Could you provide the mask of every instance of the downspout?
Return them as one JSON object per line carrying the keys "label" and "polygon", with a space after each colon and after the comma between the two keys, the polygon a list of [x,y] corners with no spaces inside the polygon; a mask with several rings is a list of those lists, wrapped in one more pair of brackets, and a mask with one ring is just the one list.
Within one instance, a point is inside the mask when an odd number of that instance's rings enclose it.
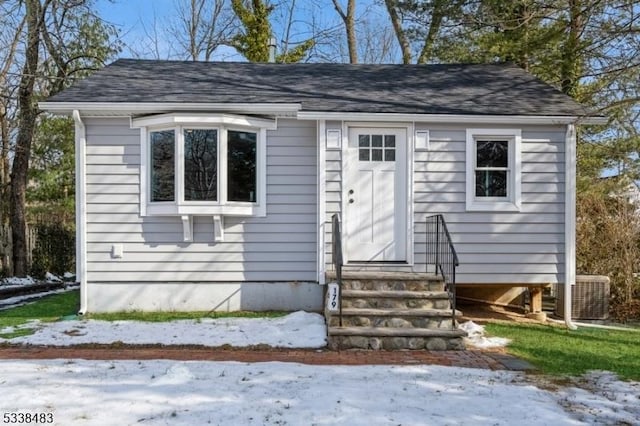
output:
{"label": "downspout", "polygon": [[568,329],[573,330],[578,328],[572,321],[572,287],[575,283],[576,275],[576,175],[577,141],[575,124],[568,124],[566,133],[565,144],[565,271],[564,300],[564,321]]}
{"label": "downspout", "polygon": [[78,110],[73,110],[73,117],[75,124],[75,174],[76,182],[75,194],[76,212],[76,279],[80,284],[80,306],[79,315],[84,315],[87,311],[87,306],[88,296],[87,291],[86,236],[86,129]]}

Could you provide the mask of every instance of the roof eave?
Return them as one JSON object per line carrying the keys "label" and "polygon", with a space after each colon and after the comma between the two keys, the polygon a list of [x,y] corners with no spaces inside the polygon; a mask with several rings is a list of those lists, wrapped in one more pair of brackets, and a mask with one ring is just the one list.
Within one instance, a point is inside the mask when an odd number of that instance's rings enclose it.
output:
{"label": "roof eave", "polygon": [[326,120],[365,121],[393,121],[404,122],[408,121],[442,123],[475,123],[498,124],[556,124],[560,125],[573,124],[601,125],[607,123],[607,118],[602,116],[553,116],[531,115],[484,115],[462,114],[422,114],[388,113],[342,112],[313,111],[300,111],[297,115],[297,119],[308,120]]}
{"label": "roof eave", "polygon": [[144,114],[163,113],[183,111],[216,111],[232,113],[257,114],[269,114],[281,116],[290,116],[295,117],[302,105],[295,103],[136,103],[130,102],[126,103],[108,102],[40,102],[38,105],[41,110],[60,115],[71,115],[74,110],[78,110],[85,116],[128,116]]}

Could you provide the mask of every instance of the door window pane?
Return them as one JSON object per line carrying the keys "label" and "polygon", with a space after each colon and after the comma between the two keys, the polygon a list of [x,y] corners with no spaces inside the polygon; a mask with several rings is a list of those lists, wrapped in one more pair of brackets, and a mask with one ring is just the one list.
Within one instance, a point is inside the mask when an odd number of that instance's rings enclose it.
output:
{"label": "door window pane", "polygon": [[169,201],[174,201],[175,193],[174,187],[175,175],[175,134],[173,130],[150,132],[151,169],[151,192],[150,197],[152,202]]}
{"label": "door window pane", "polygon": [[382,149],[372,149],[372,161],[382,161]]}
{"label": "door window pane", "polygon": [[188,201],[217,201],[217,130],[213,129],[184,129],[184,199]]}
{"label": "door window pane", "polygon": [[229,130],[227,135],[228,171],[227,198],[231,201],[255,202],[257,198],[256,166],[257,164],[256,154],[257,140],[257,134],[252,132],[248,132]]}
{"label": "door window pane", "polygon": [[360,135],[358,136],[359,142],[359,147],[369,147],[370,145],[370,136],[368,135]]}
{"label": "door window pane", "polygon": [[395,150],[393,149],[386,149],[385,152],[385,161],[391,162],[395,161]]}
{"label": "door window pane", "polygon": [[395,135],[385,135],[385,139],[384,146],[387,147],[395,147]]}
{"label": "door window pane", "polygon": [[370,144],[374,147],[382,147],[382,135],[372,135],[371,137],[372,143]]}
{"label": "door window pane", "polygon": [[362,161],[369,161],[370,159],[370,151],[368,148],[362,149],[363,148],[359,149],[359,160]]}

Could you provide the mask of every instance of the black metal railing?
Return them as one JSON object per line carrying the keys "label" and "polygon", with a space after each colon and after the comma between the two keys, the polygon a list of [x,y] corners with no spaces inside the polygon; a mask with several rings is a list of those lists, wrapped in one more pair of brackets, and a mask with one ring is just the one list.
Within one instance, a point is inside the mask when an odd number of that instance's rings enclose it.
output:
{"label": "black metal railing", "polygon": [[336,281],[338,285],[339,316],[339,324],[342,328],[343,323],[342,318],[342,273],[343,261],[342,242],[340,222],[340,218],[338,213],[335,213],[332,217],[332,261],[336,276]]}
{"label": "black metal railing", "polygon": [[426,259],[427,271],[429,271],[429,265],[435,266],[435,274],[441,276],[445,284],[445,288],[448,293],[453,315],[452,314],[453,328],[455,328],[456,298],[456,268],[459,264],[458,256],[454,247],[445,221],[443,215],[433,215],[426,218]]}

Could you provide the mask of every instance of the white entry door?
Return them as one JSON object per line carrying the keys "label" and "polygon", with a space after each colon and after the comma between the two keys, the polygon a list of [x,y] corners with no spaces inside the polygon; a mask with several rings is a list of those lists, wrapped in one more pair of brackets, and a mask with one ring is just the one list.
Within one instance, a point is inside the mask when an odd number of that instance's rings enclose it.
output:
{"label": "white entry door", "polygon": [[407,130],[402,128],[378,128],[350,127],[349,131],[348,144],[344,165],[344,185],[342,190],[346,192],[344,211],[345,247],[347,261],[352,262],[401,262],[407,260],[406,246],[407,188],[406,158],[407,154]]}

